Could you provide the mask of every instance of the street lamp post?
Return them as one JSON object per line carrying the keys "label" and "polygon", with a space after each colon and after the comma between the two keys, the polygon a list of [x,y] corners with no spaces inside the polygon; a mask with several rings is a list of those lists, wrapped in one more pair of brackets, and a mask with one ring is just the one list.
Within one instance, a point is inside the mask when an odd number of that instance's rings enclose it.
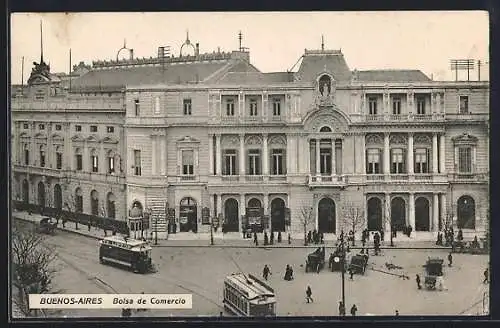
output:
{"label": "street lamp post", "polygon": [[154,230],[155,234],[154,244],[157,245],[158,245],[158,234],[157,225],[158,221],[157,221],[158,219],[156,215],[154,218],[155,226]]}
{"label": "street lamp post", "polygon": [[213,216],[211,216],[210,225],[210,245],[214,245],[213,227]]}
{"label": "street lamp post", "polygon": [[345,268],[346,262],[345,264],[346,257],[344,243],[344,237],[342,233],[340,240],[341,244],[342,268],[341,266],[341,289],[342,305],[344,309],[344,313],[345,311],[345,285]]}

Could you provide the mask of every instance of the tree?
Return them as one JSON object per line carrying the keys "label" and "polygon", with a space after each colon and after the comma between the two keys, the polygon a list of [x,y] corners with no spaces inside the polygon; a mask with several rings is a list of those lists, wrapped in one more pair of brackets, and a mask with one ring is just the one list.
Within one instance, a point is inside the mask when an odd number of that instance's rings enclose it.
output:
{"label": "tree", "polygon": [[32,228],[14,221],[12,232],[12,241],[11,260],[13,271],[13,284],[17,292],[13,297],[13,302],[24,316],[36,316],[38,311],[29,309],[29,294],[43,294],[57,291],[52,291],[52,279],[54,278],[56,271],[53,267],[52,264],[56,257],[54,250],[44,244],[44,236],[39,234]]}
{"label": "tree", "polygon": [[[351,230],[355,234],[358,229],[362,229],[365,225],[365,213],[363,205],[355,202],[348,201],[343,204],[342,209],[342,226],[346,228],[345,230]],[[352,241],[352,246],[355,246],[355,237]]]}
{"label": "tree", "polygon": [[77,207],[77,203],[74,195],[70,194],[68,194],[67,198],[67,202],[65,203],[65,207],[68,213],[68,216],[74,220],[75,224],[75,229],[78,230],[78,218],[76,217]]}
{"label": "tree", "polygon": [[302,226],[304,230],[304,245],[307,246],[307,229],[314,223],[313,208],[305,205],[300,208],[300,223]]}
{"label": "tree", "polygon": [[392,216],[391,203],[389,202],[384,202],[385,205],[384,222],[389,224],[390,228],[390,246],[393,247],[394,247],[394,239],[393,241],[394,235],[394,229],[397,227],[394,227],[394,225],[392,221]]}

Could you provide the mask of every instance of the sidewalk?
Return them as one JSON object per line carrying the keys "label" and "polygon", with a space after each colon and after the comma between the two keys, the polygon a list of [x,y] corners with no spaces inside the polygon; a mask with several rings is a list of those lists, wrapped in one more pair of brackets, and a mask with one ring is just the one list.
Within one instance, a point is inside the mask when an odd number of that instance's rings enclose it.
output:
{"label": "sidewalk", "polygon": [[[173,234],[168,234],[164,232],[158,232],[157,245],[155,242],[153,232],[153,239],[149,238],[153,247],[195,247],[210,246],[210,233],[199,233],[185,232]],[[445,248],[436,246],[434,238],[430,241],[428,236],[435,234],[433,233],[422,233],[410,238],[401,234],[393,240],[395,248]],[[249,239],[243,239],[242,233],[233,232],[224,234],[219,231],[213,233],[214,247],[256,247],[253,243],[253,238]],[[90,231],[87,225],[79,224],[76,230],[76,223],[67,221],[63,229],[61,221],[59,222],[58,229],[64,231],[100,240],[105,236],[104,231],[91,226]],[[276,238],[274,245],[263,246],[263,234],[258,234],[259,242],[259,247],[268,248],[304,248],[303,241],[303,233],[291,233],[291,244],[288,243],[288,233],[282,233],[282,242],[278,244]],[[30,215],[28,212],[14,211],[12,215],[14,219],[30,222],[39,222],[41,218],[46,216],[34,213]],[[334,247],[337,242],[337,238],[332,234],[327,234],[325,237],[325,247]],[[390,241],[386,239],[382,244],[382,248],[394,248],[389,245]],[[361,241],[357,239],[355,248],[361,248]],[[306,247],[312,248],[316,248],[322,245],[312,244]],[[373,246],[372,240],[366,244],[366,246]],[[140,232],[136,232],[136,237],[140,239]],[[134,238],[134,232],[131,232],[131,237]],[[112,236],[109,230],[107,235]],[[148,237],[145,231],[144,237]]]}

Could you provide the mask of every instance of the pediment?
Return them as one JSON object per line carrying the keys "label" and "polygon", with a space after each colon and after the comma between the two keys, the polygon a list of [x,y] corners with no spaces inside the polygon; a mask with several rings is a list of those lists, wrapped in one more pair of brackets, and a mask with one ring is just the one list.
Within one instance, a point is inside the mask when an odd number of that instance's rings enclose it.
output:
{"label": "pediment", "polygon": [[34,137],[37,139],[46,139],[47,137],[48,136],[44,133],[37,133]]}
{"label": "pediment", "polygon": [[85,138],[81,135],[76,135],[74,136],[70,139],[74,142],[84,142],[85,140]]}
{"label": "pediment", "polygon": [[463,133],[462,135],[457,136],[451,139],[456,143],[469,144],[473,144],[477,143],[478,139],[478,138],[467,133]]}
{"label": "pediment", "polygon": [[26,132],[22,132],[19,136],[19,138],[30,138],[30,135]]}
{"label": "pediment", "polygon": [[104,137],[101,141],[103,143],[113,144],[117,144],[118,142],[118,140],[114,138],[108,136]]}
{"label": "pediment", "polygon": [[190,136],[186,136],[182,138],[178,140],[177,139],[177,143],[185,144],[186,143],[200,143],[200,141]]}
{"label": "pediment", "polygon": [[59,134],[56,133],[52,135],[52,139],[55,140],[64,140],[64,137]]}
{"label": "pediment", "polygon": [[96,144],[99,140],[93,135],[92,135],[86,138],[87,143],[88,142],[96,142]]}

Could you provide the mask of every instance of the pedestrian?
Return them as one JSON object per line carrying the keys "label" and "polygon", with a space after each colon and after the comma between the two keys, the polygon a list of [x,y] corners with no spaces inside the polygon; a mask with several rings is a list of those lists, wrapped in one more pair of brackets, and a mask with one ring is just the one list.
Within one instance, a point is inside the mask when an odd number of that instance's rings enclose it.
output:
{"label": "pedestrian", "polygon": [[91,229],[91,220],[89,219],[87,223],[88,229],[89,233]]}
{"label": "pedestrian", "polygon": [[484,277],[483,284],[487,284],[489,281],[489,270],[487,267],[486,270],[484,272]]}
{"label": "pedestrian", "polygon": [[339,316],[345,316],[345,307],[342,301],[339,301]]}
{"label": "pedestrian", "polygon": [[220,311],[220,317],[223,317],[223,313],[224,312]]}
{"label": "pedestrian", "polygon": [[288,235],[288,244],[291,244],[291,236],[289,232]]}
{"label": "pedestrian", "polygon": [[417,288],[420,289],[421,289],[421,279],[419,275],[420,274],[416,274],[416,278]]}
{"label": "pedestrian", "polygon": [[254,236],[253,240],[254,239],[253,241],[256,246],[258,246],[258,241],[257,234],[254,230],[254,233],[253,238]]}
{"label": "pedestrian", "polygon": [[267,264],[264,266],[263,273],[263,278],[266,280],[268,280],[268,277],[271,273],[269,268]]}
{"label": "pedestrian", "polygon": [[380,238],[383,243],[384,240],[384,231],[382,230],[380,230]]}
{"label": "pedestrian", "polygon": [[452,265],[452,261],[453,259],[451,251],[448,256],[448,266],[451,267]]}
{"label": "pedestrian", "polygon": [[282,242],[282,236],[281,231],[279,231],[277,237],[277,242],[280,243]]}
{"label": "pedestrian", "polygon": [[350,276],[350,280],[353,280],[354,270],[353,272],[352,268],[349,268],[348,271]]}
{"label": "pedestrian", "polygon": [[312,291],[310,287],[311,286],[307,286],[306,293],[306,299],[307,303],[314,302],[312,296]]}
{"label": "pedestrian", "polygon": [[357,308],[355,304],[353,304],[353,306],[351,308],[350,312],[352,316],[355,316],[358,309]]}
{"label": "pedestrian", "polygon": [[307,243],[310,244],[312,239],[312,232],[309,230],[307,234]]}
{"label": "pedestrian", "polygon": [[270,245],[273,245],[274,243],[274,233],[275,232],[271,231],[270,238]]}
{"label": "pedestrian", "polygon": [[399,316],[399,312],[397,309],[395,312],[395,316]]}
{"label": "pedestrian", "polygon": [[284,280],[289,281],[291,280],[290,275],[290,265],[287,264],[286,267],[285,271]]}
{"label": "pedestrian", "polygon": [[320,234],[320,243],[323,244],[324,242],[324,234],[322,231]]}
{"label": "pedestrian", "polygon": [[62,220],[62,227],[65,228],[66,220],[64,217]]}

